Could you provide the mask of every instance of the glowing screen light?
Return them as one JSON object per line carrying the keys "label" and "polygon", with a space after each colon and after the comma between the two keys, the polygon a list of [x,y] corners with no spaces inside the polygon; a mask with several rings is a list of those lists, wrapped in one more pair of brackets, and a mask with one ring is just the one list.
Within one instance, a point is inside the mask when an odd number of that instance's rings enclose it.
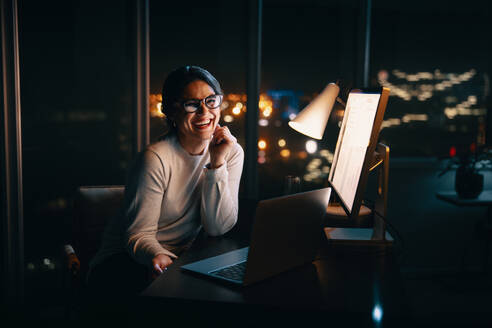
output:
{"label": "glowing screen light", "polygon": [[374,310],[373,308],[372,316],[375,323],[380,323],[382,319],[383,315],[383,311],[381,307],[379,305],[375,305]]}
{"label": "glowing screen light", "polygon": [[336,189],[339,197],[345,204],[348,210],[352,212],[352,208],[357,190],[368,145],[371,139],[371,134],[376,114],[380,96],[382,96],[378,93],[350,93],[347,102],[342,130],[343,132],[339,136],[335,152],[337,155],[334,159],[332,166],[333,175],[329,177],[330,181]]}

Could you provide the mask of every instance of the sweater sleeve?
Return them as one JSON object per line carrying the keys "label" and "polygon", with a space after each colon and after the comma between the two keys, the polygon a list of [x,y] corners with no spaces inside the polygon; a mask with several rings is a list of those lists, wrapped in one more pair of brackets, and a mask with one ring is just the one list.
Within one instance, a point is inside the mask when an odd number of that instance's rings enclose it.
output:
{"label": "sweater sleeve", "polygon": [[157,241],[156,236],[161,210],[162,201],[166,185],[163,165],[157,154],[150,150],[146,150],[141,155],[131,173],[129,179],[126,190],[125,201],[125,227],[124,240],[126,248],[131,257],[141,264],[147,265],[151,264],[151,260],[158,254],[165,254],[176,259],[177,256],[165,248]]}
{"label": "sweater sleeve", "polygon": [[205,168],[205,175],[202,188],[201,207],[201,222],[205,230],[209,235],[214,236],[222,235],[231,229],[237,221],[238,213],[238,194],[243,165],[244,153],[240,145],[236,144],[225,164],[216,169],[209,169]]}

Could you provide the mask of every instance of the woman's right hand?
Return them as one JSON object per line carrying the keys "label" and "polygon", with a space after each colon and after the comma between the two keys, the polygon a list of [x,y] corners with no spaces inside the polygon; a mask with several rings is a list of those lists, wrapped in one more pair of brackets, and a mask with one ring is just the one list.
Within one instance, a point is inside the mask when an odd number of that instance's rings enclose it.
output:
{"label": "woman's right hand", "polygon": [[168,255],[164,254],[159,254],[153,258],[152,261],[152,279],[156,278],[166,270],[168,269],[166,268],[174,262],[172,260]]}

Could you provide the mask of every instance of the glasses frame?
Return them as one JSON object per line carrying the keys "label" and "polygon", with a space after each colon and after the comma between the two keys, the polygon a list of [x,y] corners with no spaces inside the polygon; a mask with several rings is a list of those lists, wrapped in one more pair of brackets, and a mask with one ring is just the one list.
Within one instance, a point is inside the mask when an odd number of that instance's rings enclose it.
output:
{"label": "glasses frame", "polygon": [[[210,95],[202,99],[190,99],[181,101],[180,106],[188,113],[192,113],[196,112],[200,108],[202,103],[209,109],[216,109],[221,107],[223,100],[223,95],[221,94],[212,94],[214,95]],[[213,96],[218,96],[220,100],[218,105],[215,107],[211,107],[207,105],[206,100],[211,97],[215,97]],[[194,101],[198,102],[199,106],[193,110],[191,111],[186,109],[185,104],[186,102],[190,102],[188,101]]]}

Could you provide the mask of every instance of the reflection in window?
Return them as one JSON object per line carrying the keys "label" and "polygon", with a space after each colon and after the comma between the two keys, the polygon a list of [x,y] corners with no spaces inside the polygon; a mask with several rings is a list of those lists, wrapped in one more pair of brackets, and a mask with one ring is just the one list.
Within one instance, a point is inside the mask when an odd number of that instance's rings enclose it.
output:
{"label": "reflection in window", "polygon": [[[483,143],[485,141],[477,139],[481,125],[483,125],[486,112],[486,96],[484,88],[487,76],[483,74],[479,74],[473,69],[457,73],[443,73],[439,69],[429,72],[408,73],[398,69],[393,69],[392,71],[382,70],[378,71],[378,84],[391,88],[390,99],[391,105],[382,124],[382,135],[384,139],[390,138],[393,153],[410,155],[412,151],[407,145],[406,134],[399,137],[397,131],[408,130],[419,131],[425,134],[431,131],[439,131],[446,138],[445,143],[438,139],[429,139],[426,143],[426,148],[421,150],[417,155],[445,155],[450,147],[473,142]],[[413,152],[418,152],[417,148]]]}

